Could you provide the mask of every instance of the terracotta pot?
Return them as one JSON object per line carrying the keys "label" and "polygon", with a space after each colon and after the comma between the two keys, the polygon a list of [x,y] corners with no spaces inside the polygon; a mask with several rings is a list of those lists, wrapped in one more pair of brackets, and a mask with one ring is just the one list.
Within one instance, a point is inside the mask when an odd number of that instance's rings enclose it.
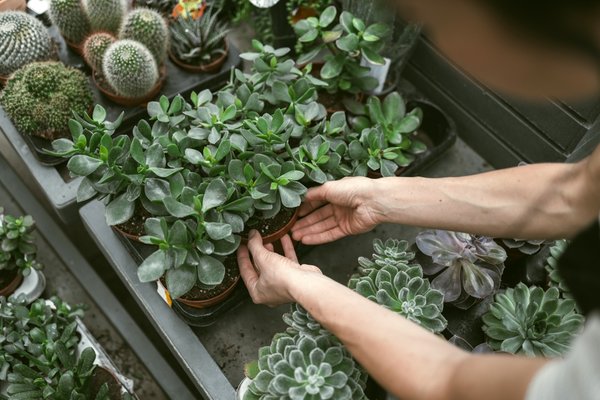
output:
{"label": "terracotta pot", "polygon": [[225,53],[224,53],[216,59],[208,64],[194,65],[186,63],[180,60],[169,50],[169,56],[172,61],[177,65],[183,69],[190,72],[201,73],[212,73],[218,71],[226,61],[229,51],[229,47],[228,42],[229,41],[225,40]]}
{"label": "terracotta pot", "polygon": [[315,17],[317,16],[317,12],[314,7],[301,5],[295,10],[291,18],[292,25],[293,24],[295,24],[302,20],[306,19],[310,17]]}
{"label": "terracotta pot", "polygon": [[20,286],[23,280],[23,276],[18,272],[17,272],[11,281],[5,286],[1,288],[0,289],[0,296],[4,296],[7,297],[13,293],[14,293],[16,289]]}
{"label": "terracotta pot", "polygon": [[201,300],[192,300],[180,298],[176,299],[176,301],[191,307],[200,309],[209,307],[215,305],[224,301],[234,290],[239,282],[241,277],[238,275],[231,285],[222,292],[216,296],[209,299]]}
{"label": "terracotta pot", "polygon": [[25,11],[26,9],[26,0],[0,0],[0,11],[16,10]]}
{"label": "terracotta pot", "polygon": [[[273,243],[278,241],[288,233],[292,230],[291,229],[297,220],[299,216],[299,207],[295,209],[295,210],[292,216],[288,222],[283,226],[275,232],[265,236],[263,236],[263,243],[266,244]],[[249,237],[242,235],[242,243],[247,243]]]}
{"label": "terracotta pot", "polygon": [[166,78],[166,67],[162,66],[160,70],[160,75],[158,80],[154,87],[150,91],[149,93],[142,97],[138,98],[129,98],[121,96],[107,89],[98,83],[96,76],[96,73],[92,74],[94,83],[101,93],[110,100],[115,103],[127,107],[134,107],[146,104],[155,98],[160,92]]}
{"label": "terracotta pot", "polygon": [[7,82],[9,78],[9,76],[0,75],[0,85],[2,86],[6,85]]}

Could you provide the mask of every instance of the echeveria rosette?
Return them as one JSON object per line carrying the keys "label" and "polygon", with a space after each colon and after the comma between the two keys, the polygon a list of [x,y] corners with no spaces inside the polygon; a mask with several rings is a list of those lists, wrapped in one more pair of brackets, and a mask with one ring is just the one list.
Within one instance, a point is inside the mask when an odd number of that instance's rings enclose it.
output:
{"label": "echeveria rosette", "polygon": [[349,283],[349,287],[365,297],[403,316],[409,320],[435,333],[440,333],[446,328],[447,322],[442,314],[444,301],[444,295],[438,290],[431,288],[428,280],[423,278],[421,266],[415,265],[404,270],[392,265],[388,265],[377,270],[373,270],[366,276],[352,278]]}
{"label": "echeveria rosette", "polygon": [[523,254],[528,255],[533,255],[539,252],[544,244],[549,242],[545,240],[535,240],[513,239],[502,239],[502,242],[507,248],[516,250]]}
{"label": "echeveria rosette", "polygon": [[423,264],[423,268],[426,275],[441,273],[432,280],[432,287],[441,291],[444,295],[446,302],[453,302],[459,300],[464,292],[473,298],[482,299],[491,295],[499,288],[501,276],[504,268],[504,262],[507,258],[506,251],[491,238],[462,233],[439,230],[423,231],[416,238],[416,244],[422,253],[432,258],[433,264]]}
{"label": "echeveria rosette", "polygon": [[328,331],[317,321],[298,303],[292,304],[290,312],[284,314],[282,318],[284,322],[288,325],[286,332],[292,336],[300,335],[315,338],[322,336],[330,336],[333,341],[335,337]]}
{"label": "echeveria rosette", "polygon": [[415,252],[409,251],[410,247],[408,242],[403,240],[389,239],[384,242],[378,238],[373,241],[373,251],[372,258],[359,257],[358,261],[360,266],[359,270],[362,275],[368,275],[372,270],[381,268],[387,265],[392,265],[402,270],[409,268],[409,266],[414,265],[413,261],[415,257]]}
{"label": "echeveria rosette", "polygon": [[551,288],[545,291],[538,287],[528,287],[520,282],[515,288],[510,288],[496,296],[495,302],[490,306],[490,311],[482,317],[484,323],[483,330],[486,336],[488,344],[495,350],[515,354],[522,354],[530,356],[559,357],[568,350],[573,339],[581,330],[584,318],[575,311],[575,301],[568,299],[560,299],[558,288]]}
{"label": "echeveria rosette", "polygon": [[557,240],[550,248],[548,257],[546,261],[545,269],[548,274],[550,287],[557,287],[564,298],[572,299],[572,295],[569,289],[560,275],[558,268],[558,261],[566,249],[569,242],[563,239],[564,240]]}
{"label": "echeveria rosette", "polygon": [[328,337],[323,336],[315,338],[299,335],[294,337],[284,334],[280,334],[275,336],[270,346],[263,347],[259,351],[259,357],[256,367],[250,375],[252,380],[243,400],[261,400],[280,399],[303,400],[331,399],[340,400],[360,400],[365,399],[364,390],[366,375],[341,344],[332,342]]}

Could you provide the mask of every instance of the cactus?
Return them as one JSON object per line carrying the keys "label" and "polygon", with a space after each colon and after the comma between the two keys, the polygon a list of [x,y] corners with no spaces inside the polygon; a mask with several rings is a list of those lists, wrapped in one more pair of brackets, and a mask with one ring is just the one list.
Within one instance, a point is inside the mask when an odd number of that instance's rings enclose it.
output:
{"label": "cactus", "polygon": [[81,3],[81,0],[51,0],[50,7],[50,16],[51,20],[59,29],[65,40],[76,45],[82,43],[90,32],[90,24],[89,19]]}
{"label": "cactus", "polygon": [[131,40],[119,40],[112,44],[105,53],[103,61],[103,73],[108,83],[118,95],[129,98],[140,98],[147,94],[154,86],[158,79],[158,72],[156,63],[150,51],[141,43]]}
{"label": "cactus", "polygon": [[82,72],[58,62],[34,62],[16,71],[9,80],[3,92],[0,93],[0,102],[20,133],[52,139],[68,134],[69,130],[68,124],[73,112],[81,114],[89,110],[93,102],[93,96],[86,76]]}
{"label": "cactus", "polygon": [[167,25],[163,17],[157,12],[147,8],[138,8],[133,10],[129,13],[122,26],[120,32],[120,38],[138,41],[147,47],[153,55],[158,65],[162,64],[166,56],[168,41],[168,37],[169,33]]}
{"label": "cactus", "polygon": [[91,68],[101,73],[103,69],[102,66],[103,58],[109,46],[116,41],[115,37],[109,33],[103,32],[99,32],[88,37],[84,43],[83,50],[84,59]]}
{"label": "cactus", "polygon": [[104,31],[112,33],[116,35],[122,22],[127,10],[127,6],[125,0],[83,0],[83,4],[90,21],[91,27],[93,32]]}
{"label": "cactus", "polygon": [[7,76],[23,66],[35,61],[41,61],[50,59],[52,55],[52,51],[51,40],[47,30],[42,23],[35,18],[23,12],[14,11],[0,12],[0,75]]}

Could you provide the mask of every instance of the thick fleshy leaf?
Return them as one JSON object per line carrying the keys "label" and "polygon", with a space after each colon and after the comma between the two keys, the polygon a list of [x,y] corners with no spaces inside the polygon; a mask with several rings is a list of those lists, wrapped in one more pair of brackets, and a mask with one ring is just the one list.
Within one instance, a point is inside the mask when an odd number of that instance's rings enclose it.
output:
{"label": "thick fleshy leaf", "polygon": [[135,209],[135,202],[129,201],[127,198],[127,193],[124,193],[112,201],[106,206],[105,213],[106,221],[109,226],[117,225],[123,223],[127,221],[133,216]]}
{"label": "thick fleshy leaf", "polygon": [[211,209],[219,206],[225,203],[227,199],[227,189],[224,182],[220,179],[215,179],[207,186],[205,194],[203,200],[202,207],[202,211],[205,212]]}
{"label": "thick fleshy leaf", "polygon": [[145,259],[138,269],[137,273],[139,278],[141,282],[152,282],[157,280],[161,278],[163,274],[168,267],[167,262],[167,257],[164,251],[158,250]]}
{"label": "thick fleshy leaf", "polygon": [[197,277],[196,268],[188,265],[184,265],[180,267],[168,270],[165,277],[167,289],[172,297],[173,298],[178,298],[190,291],[196,283]]}
{"label": "thick fleshy leaf", "polygon": [[67,164],[67,168],[75,175],[80,176],[87,176],[96,171],[102,164],[101,160],[84,155],[75,155],[69,160]]}
{"label": "thick fleshy leaf", "polygon": [[225,268],[222,262],[213,257],[209,256],[199,256],[198,277],[199,281],[206,285],[212,286],[220,284],[222,282],[225,275]]}

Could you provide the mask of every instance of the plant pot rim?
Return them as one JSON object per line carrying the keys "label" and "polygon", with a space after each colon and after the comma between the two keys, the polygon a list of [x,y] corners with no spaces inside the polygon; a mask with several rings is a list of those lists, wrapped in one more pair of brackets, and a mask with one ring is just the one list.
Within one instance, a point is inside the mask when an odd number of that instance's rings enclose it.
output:
{"label": "plant pot rim", "polygon": [[243,397],[248,390],[249,387],[251,383],[251,379],[245,376],[244,378],[239,384],[236,391],[236,399],[239,400],[243,400]]}
{"label": "plant pot rim", "polygon": [[[299,217],[300,207],[297,207],[288,222],[276,231],[270,234],[263,236],[262,239],[264,244],[268,244],[276,242],[286,235],[286,234],[290,232],[292,227],[295,223]],[[241,239],[243,244],[248,243],[248,238],[246,235],[242,235]]]}
{"label": "plant pot rim", "polygon": [[92,74],[92,78],[95,85],[102,94],[114,103],[127,107],[135,107],[147,103],[156,97],[164,84],[166,77],[166,66],[162,65],[159,69],[159,77],[153,88],[144,96],[137,98],[129,98],[121,96],[108,90],[101,85],[99,85],[96,77],[99,72],[95,71]]}
{"label": "plant pot rim", "polygon": [[64,37],[63,38],[68,47],[76,53],[81,56],[83,55],[83,43],[81,43],[77,44],[68,40]]}
{"label": "plant pot rim", "polygon": [[23,275],[18,270],[14,278],[5,286],[1,288],[0,289],[0,296],[4,296],[7,297],[16,291],[16,290],[21,284],[23,280]]}
{"label": "plant pot rim", "polygon": [[118,227],[118,225],[114,225],[110,227],[118,233],[126,238],[136,242],[142,243],[140,240],[141,236],[136,235],[129,233]]}
{"label": "plant pot rim", "polygon": [[170,48],[168,51],[169,58],[178,66],[187,71],[192,72],[200,72],[211,73],[216,71],[220,69],[225,62],[229,53],[229,46],[228,41],[225,37],[224,42],[225,43],[224,48],[225,52],[213,61],[207,64],[203,64],[197,65],[189,64],[178,59],[173,53]]}
{"label": "plant pot rim", "polygon": [[222,302],[233,292],[240,280],[242,276],[237,275],[233,282],[223,291],[217,295],[211,298],[202,300],[191,300],[180,298],[174,300],[178,302],[194,308],[202,309],[203,308],[207,308]]}

